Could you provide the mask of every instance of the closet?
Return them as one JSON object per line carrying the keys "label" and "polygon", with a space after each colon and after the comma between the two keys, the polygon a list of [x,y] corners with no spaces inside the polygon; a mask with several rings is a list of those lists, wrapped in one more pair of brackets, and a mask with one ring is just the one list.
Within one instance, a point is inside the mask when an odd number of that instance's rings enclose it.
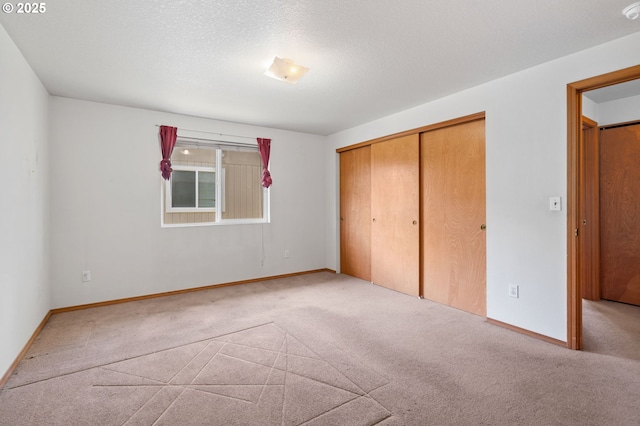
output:
{"label": "closet", "polygon": [[420,296],[479,315],[486,315],[485,167],[485,145],[484,112],[339,149],[340,157],[340,246],[341,272],[413,296]]}

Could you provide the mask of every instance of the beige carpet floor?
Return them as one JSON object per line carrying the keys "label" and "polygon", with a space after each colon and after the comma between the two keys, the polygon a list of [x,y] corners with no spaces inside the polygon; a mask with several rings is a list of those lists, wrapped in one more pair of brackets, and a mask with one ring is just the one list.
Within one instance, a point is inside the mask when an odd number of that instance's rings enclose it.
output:
{"label": "beige carpet floor", "polygon": [[483,425],[640,425],[640,308],[611,302],[584,302],[585,351],[572,351],[485,323],[483,318],[427,301],[400,294],[347,276],[324,272],[53,315],[0,393],[0,425]]}

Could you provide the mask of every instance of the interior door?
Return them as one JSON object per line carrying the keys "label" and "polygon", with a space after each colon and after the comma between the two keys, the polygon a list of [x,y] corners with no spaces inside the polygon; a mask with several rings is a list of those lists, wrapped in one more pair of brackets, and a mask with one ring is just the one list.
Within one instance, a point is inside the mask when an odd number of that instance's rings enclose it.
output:
{"label": "interior door", "polygon": [[486,238],[484,229],[486,196],[485,181],[485,123],[483,119],[426,132],[421,135],[422,228],[423,253],[422,258],[423,294],[425,298],[482,316],[486,316]]}
{"label": "interior door", "polygon": [[605,299],[637,305],[640,305],[640,205],[638,194],[640,187],[640,124],[635,124],[604,129],[600,131],[600,211],[601,297]]}
{"label": "interior door", "polygon": [[340,249],[341,273],[349,275],[366,280],[371,282],[371,146],[365,146],[340,153]]}
{"label": "interior door", "polygon": [[579,257],[580,261],[579,270],[582,287],[582,298],[589,300],[600,300],[600,269],[599,236],[600,232],[599,223],[599,130],[596,122],[583,116],[582,123],[582,132],[579,149],[580,149],[579,175],[581,190],[580,197],[581,223],[580,221]]}
{"label": "interior door", "polygon": [[415,134],[373,144],[371,148],[371,207],[372,211],[371,224],[372,235],[371,248],[371,260],[372,282],[385,287],[414,296],[420,295],[419,273],[419,158],[419,135]]}

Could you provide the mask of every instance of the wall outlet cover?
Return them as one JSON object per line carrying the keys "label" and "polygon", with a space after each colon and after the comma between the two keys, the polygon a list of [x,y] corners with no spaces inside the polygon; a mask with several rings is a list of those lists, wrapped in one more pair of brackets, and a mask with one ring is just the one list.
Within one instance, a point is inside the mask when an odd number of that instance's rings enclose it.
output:
{"label": "wall outlet cover", "polygon": [[561,211],[562,209],[561,197],[554,196],[556,197],[550,197],[549,201],[550,203],[550,211]]}
{"label": "wall outlet cover", "polygon": [[519,286],[515,284],[509,284],[509,296],[513,298],[519,298]]}

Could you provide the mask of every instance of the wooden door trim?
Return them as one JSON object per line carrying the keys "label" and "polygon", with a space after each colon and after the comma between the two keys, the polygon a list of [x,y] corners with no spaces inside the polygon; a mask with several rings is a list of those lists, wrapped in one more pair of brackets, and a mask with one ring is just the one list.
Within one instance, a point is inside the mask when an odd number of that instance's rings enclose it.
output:
{"label": "wooden door trim", "polygon": [[582,116],[582,118],[583,124],[584,124],[591,128],[598,127],[599,127],[597,122],[585,116]]}
{"label": "wooden door trim", "polygon": [[623,122],[617,123],[613,123],[606,125],[602,126],[598,126],[600,130],[603,130],[613,128],[626,126],[640,124],[640,120],[634,120],[632,121]]}
{"label": "wooden door trim", "polygon": [[582,278],[579,273],[578,238],[575,234],[579,227],[580,215],[579,156],[580,135],[582,130],[582,93],[586,91],[634,80],[640,78],[640,65],[628,68],[567,84],[567,247],[568,262],[567,267],[567,347],[576,350],[582,349],[582,295],[581,282]]}
{"label": "wooden door trim", "polygon": [[485,119],[485,111],[432,124],[417,128],[408,130],[393,134],[362,142],[344,147],[336,149],[338,153],[349,150],[397,138],[421,133],[465,123],[473,121]]}

